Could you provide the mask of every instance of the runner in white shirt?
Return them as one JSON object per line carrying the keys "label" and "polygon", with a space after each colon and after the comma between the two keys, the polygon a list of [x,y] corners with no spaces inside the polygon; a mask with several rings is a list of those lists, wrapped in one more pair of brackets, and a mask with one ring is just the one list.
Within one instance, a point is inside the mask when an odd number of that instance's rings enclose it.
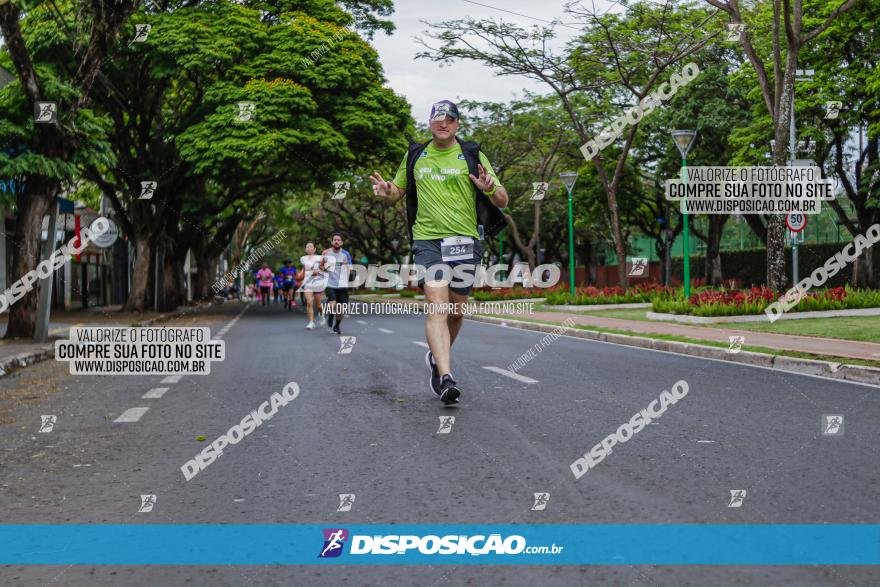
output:
{"label": "runner in white shirt", "polygon": [[302,268],[297,275],[298,281],[302,284],[300,289],[304,294],[306,299],[307,313],[309,320],[306,328],[312,330],[315,326],[314,315],[316,307],[319,318],[319,325],[324,325],[323,307],[321,303],[321,297],[327,286],[328,276],[328,263],[326,258],[316,254],[316,249],[313,243],[309,242],[305,248],[306,255],[299,258]]}

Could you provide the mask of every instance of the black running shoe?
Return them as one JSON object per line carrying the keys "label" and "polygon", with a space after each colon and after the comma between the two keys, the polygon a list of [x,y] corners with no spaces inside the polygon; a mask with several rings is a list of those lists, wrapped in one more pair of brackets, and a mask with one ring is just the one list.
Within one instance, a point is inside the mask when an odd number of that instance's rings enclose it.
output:
{"label": "black running shoe", "polygon": [[329,314],[327,319],[327,323],[328,327],[333,328],[335,315],[333,314]]}
{"label": "black running shoe", "polygon": [[439,398],[447,405],[458,403],[458,399],[461,393],[452,377],[448,374],[441,377],[440,389]]}
{"label": "black running shoe", "polygon": [[341,335],[341,330],[339,325],[338,323],[334,326],[333,331],[335,333]]}
{"label": "black running shoe", "polygon": [[431,351],[429,350],[425,356],[425,362],[431,372],[429,380],[429,387],[434,394],[439,396],[440,390],[441,377],[433,358]]}

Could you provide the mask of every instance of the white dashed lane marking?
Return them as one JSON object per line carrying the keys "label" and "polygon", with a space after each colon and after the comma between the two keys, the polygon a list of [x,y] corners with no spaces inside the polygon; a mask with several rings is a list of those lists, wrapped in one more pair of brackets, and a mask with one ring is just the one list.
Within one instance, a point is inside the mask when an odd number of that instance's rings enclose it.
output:
{"label": "white dashed lane marking", "polygon": [[113,422],[121,423],[136,422],[150,409],[147,407],[137,407],[133,408],[129,408]]}
{"label": "white dashed lane marking", "polygon": [[426,342],[420,341],[412,341],[414,345],[415,344],[421,346],[425,348],[430,348],[428,344]]}
{"label": "white dashed lane marking", "polygon": [[539,381],[513,372],[506,369],[501,368],[492,366],[483,366],[482,368],[489,371],[502,375],[506,376],[521,382],[531,384],[539,383]]}
{"label": "white dashed lane marking", "polygon": [[171,383],[171,384],[179,382],[179,381],[182,377],[182,375],[169,375],[162,379],[161,383],[165,384],[167,383]]}
{"label": "white dashed lane marking", "polygon": [[153,388],[141,397],[144,399],[156,399],[160,398],[167,392],[169,388],[165,387],[161,387],[157,388]]}
{"label": "white dashed lane marking", "polygon": [[357,319],[356,322],[363,325],[367,325],[367,322],[359,319]]}
{"label": "white dashed lane marking", "polygon": [[393,332],[393,331],[383,328],[378,328],[379,331],[388,334],[392,334]]}

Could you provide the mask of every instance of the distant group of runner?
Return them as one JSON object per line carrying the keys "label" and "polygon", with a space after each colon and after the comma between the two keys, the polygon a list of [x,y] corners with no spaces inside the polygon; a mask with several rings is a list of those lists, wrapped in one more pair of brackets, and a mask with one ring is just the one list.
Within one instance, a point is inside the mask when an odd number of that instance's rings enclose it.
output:
{"label": "distant group of runner", "polygon": [[346,267],[351,268],[352,258],[349,252],[342,248],[343,236],[339,233],[333,233],[331,241],[331,246],[318,255],[314,243],[310,242],[305,245],[305,255],[299,258],[300,268],[296,268],[291,259],[285,259],[282,266],[274,273],[266,262],[262,263],[260,269],[254,273],[254,283],[247,286],[246,295],[252,299],[259,298],[261,305],[267,305],[274,299],[274,303],[283,302],[285,309],[290,311],[297,305],[296,294],[300,293],[300,303],[305,307],[308,318],[307,329],[314,329],[316,325],[315,312],[317,312],[317,325],[321,326],[325,324],[325,313],[322,298],[326,292],[327,304],[327,318],[326,323],[336,334],[341,334],[341,325],[344,315],[344,306],[336,304],[347,304],[349,300],[348,289],[340,280]]}

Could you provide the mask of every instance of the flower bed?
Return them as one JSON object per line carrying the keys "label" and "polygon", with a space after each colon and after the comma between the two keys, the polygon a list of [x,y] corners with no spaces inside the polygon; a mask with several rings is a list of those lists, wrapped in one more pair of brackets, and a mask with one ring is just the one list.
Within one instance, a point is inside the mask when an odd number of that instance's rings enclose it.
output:
{"label": "flower bed", "polygon": [[546,296],[545,304],[550,305],[591,305],[608,304],[647,303],[657,299],[672,299],[676,295],[674,289],[654,283],[642,283],[626,289],[617,286],[613,287],[596,288],[592,286],[576,288],[574,299],[569,297],[569,290],[565,288],[556,290]]}
{"label": "flower bed", "polygon": [[545,297],[549,292],[559,291],[559,286],[552,288],[523,288],[519,287],[515,288],[487,289],[472,290],[472,298],[476,301],[497,301],[536,298]]}
{"label": "flower bed", "polygon": [[[699,291],[691,295],[687,301],[683,299],[654,299],[652,303],[654,312],[710,317],[740,315],[755,315],[763,313],[766,307],[782,297],[769,289],[757,287],[749,290],[709,290]],[[851,309],[880,307],[880,291],[853,289],[847,286],[808,293],[793,307],[787,312],[796,312]]]}

